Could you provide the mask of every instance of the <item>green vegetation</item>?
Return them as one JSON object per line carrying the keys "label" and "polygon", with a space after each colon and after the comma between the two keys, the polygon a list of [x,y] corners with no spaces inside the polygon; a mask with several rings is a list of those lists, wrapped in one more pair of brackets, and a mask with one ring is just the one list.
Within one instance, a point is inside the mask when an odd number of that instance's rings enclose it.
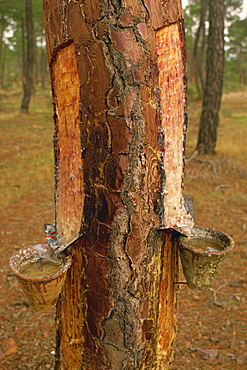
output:
{"label": "green vegetation", "polygon": [[[224,82],[223,87],[225,93],[232,91],[241,90],[247,85],[247,18],[241,20],[240,16],[242,8],[243,0],[225,0],[225,59]],[[208,32],[208,0],[193,0],[185,9],[185,21],[188,62],[189,98],[194,99],[202,98],[205,80],[206,55]]]}
{"label": "green vegetation", "polygon": [[[25,0],[14,2],[10,0],[6,0],[0,3],[0,84],[0,88],[14,88],[22,86],[22,79],[24,75],[27,49],[26,41],[27,37],[25,13],[26,11],[25,4]],[[44,86],[48,81],[48,69],[46,57],[45,40],[43,21],[42,0],[32,0],[34,35],[34,85],[37,86],[38,84]]]}

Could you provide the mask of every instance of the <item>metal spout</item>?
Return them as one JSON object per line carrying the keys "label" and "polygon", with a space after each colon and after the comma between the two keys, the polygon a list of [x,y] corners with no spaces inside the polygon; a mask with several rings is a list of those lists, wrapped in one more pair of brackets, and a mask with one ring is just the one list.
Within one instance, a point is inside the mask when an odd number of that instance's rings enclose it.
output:
{"label": "metal spout", "polygon": [[59,237],[57,233],[56,226],[53,224],[44,224],[44,228],[45,234],[48,244],[53,252],[53,253],[57,255],[63,251],[70,247],[84,235],[81,235],[81,234],[72,240],[67,244],[63,244]]}

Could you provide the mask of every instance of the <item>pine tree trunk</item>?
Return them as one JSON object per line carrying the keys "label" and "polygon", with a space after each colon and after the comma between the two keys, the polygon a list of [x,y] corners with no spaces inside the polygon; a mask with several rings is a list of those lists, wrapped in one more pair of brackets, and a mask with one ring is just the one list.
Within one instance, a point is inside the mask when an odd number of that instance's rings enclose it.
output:
{"label": "pine tree trunk", "polygon": [[224,61],[224,17],[225,13],[224,8],[224,0],[214,1],[215,0],[210,0],[209,11],[209,23],[210,23],[208,39],[207,59],[206,72],[206,83],[204,91],[203,103],[198,138],[197,149],[200,155],[211,154],[215,154],[215,150],[217,139],[217,131],[219,120],[219,113],[221,101],[223,83]]}
{"label": "pine tree trunk", "polygon": [[177,293],[178,259],[176,236],[179,232],[188,233],[193,223],[184,206],[182,195],[184,138],[186,127],[185,118],[186,88],[183,16],[180,1],[168,1],[165,6],[160,0],[146,1],[128,0],[124,6],[119,1],[95,0],[60,2],[56,0],[44,0],[45,24],[54,103],[55,131],[54,141],[56,164],[56,224],[58,235],[65,245],[79,235],[83,235],[70,250],[74,263],[70,270],[57,307],[57,330],[56,369],[118,370],[129,369],[165,369],[169,366],[175,334]]}
{"label": "pine tree trunk", "polygon": [[34,42],[33,29],[32,6],[32,0],[26,0],[26,13],[25,11],[26,19],[26,50],[26,55],[24,55],[25,61],[24,67],[23,84],[23,96],[20,109],[22,113],[28,113],[31,97],[33,85],[33,77],[34,55]]}
{"label": "pine tree trunk", "polygon": [[204,89],[204,78],[203,74],[204,58],[205,35],[205,18],[207,10],[207,0],[201,0],[201,4],[200,19],[197,31],[196,32],[191,61],[191,79],[194,84],[195,82],[197,93],[200,98],[202,97],[202,93]]}

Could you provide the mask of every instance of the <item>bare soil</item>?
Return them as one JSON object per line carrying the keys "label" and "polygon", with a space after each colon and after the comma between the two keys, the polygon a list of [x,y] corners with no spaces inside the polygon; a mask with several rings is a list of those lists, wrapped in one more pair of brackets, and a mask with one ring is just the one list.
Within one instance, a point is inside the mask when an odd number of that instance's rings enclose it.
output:
{"label": "bare soil", "polygon": [[[217,155],[209,157],[198,157],[193,151],[196,140],[200,107],[199,102],[192,102],[189,107],[190,117],[185,183],[185,193],[194,196],[195,218],[196,226],[212,227],[229,233],[235,241],[234,251],[228,256],[210,290],[201,293],[190,290],[186,285],[181,285],[178,314],[177,336],[174,348],[173,370],[210,369],[247,369],[247,194],[247,153],[246,138],[247,130],[246,93],[234,94],[224,97],[218,138]],[[0,370],[52,369],[54,365],[55,339],[55,312],[41,313],[34,312],[30,307],[9,267],[9,258],[17,250],[23,246],[45,242],[43,227],[44,223],[52,223],[54,219],[53,182],[53,153],[52,144],[53,128],[51,104],[48,92],[37,93],[33,100],[31,113],[27,115],[18,112],[21,95],[10,96],[2,91],[0,107],[0,138],[1,142],[0,161],[1,177],[0,181],[1,223],[0,236],[0,293]],[[180,280],[184,281],[182,271]]]}

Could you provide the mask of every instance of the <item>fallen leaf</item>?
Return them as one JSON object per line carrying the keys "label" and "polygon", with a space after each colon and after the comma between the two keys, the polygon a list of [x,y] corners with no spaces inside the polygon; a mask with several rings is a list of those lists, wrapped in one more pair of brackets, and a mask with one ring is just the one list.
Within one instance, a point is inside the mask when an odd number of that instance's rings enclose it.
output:
{"label": "fallen leaf", "polygon": [[17,352],[18,349],[15,340],[12,338],[8,338],[4,340],[3,339],[2,347],[3,353],[4,351],[5,356],[8,356]]}
{"label": "fallen leaf", "polygon": [[202,358],[206,360],[209,359],[215,359],[218,355],[218,354],[217,350],[211,349],[206,349],[196,348],[198,349],[194,349],[202,356]]}
{"label": "fallen leaf", "polygon": [[244,354],[244,355],[236,357],[236,362],[240,365],[242,365],[247,364],[247,354]]}
{"label": "fallen leaf", "polygon": [[213,365],[216,365],[218,362],[219,361],[215,358],[208,358],[206,361],[206,363]]}
{"label": "fallen leaf", "polygon": [[220,342],[220,339],[217,337],[211,337],[210,339],[212,343],[216,343]]}

